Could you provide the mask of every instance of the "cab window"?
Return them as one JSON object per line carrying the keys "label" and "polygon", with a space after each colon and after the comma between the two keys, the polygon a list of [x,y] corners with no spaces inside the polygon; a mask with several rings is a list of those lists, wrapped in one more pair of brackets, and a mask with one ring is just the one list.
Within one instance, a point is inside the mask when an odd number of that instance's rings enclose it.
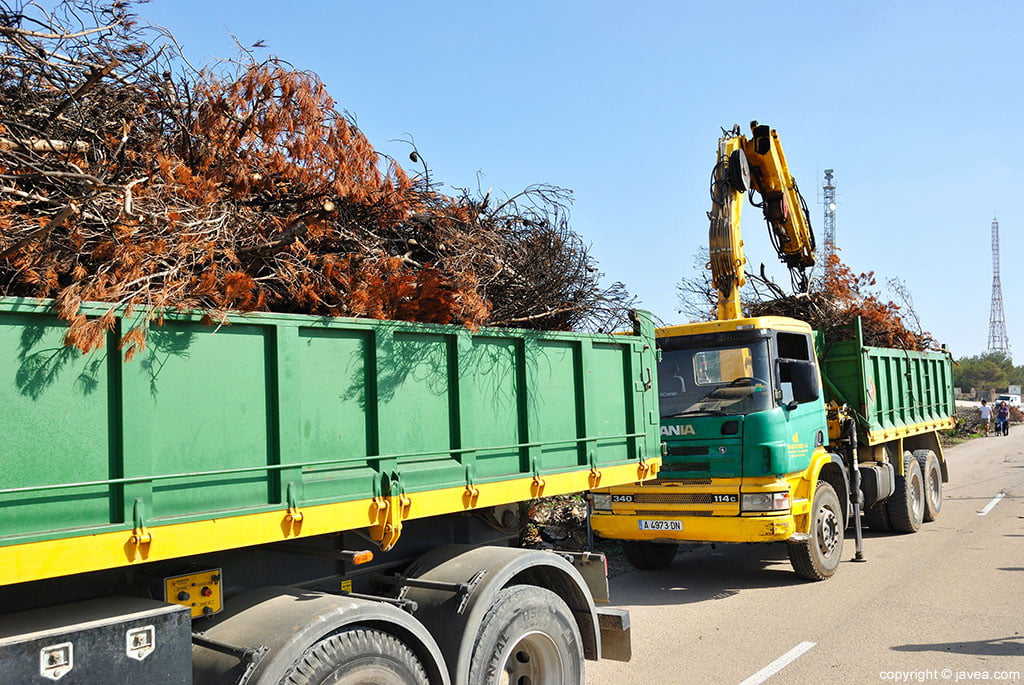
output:
{"label": "cab window", "polygon": [[[780,332],[776,335],[777,359],[785,359],[805,361],[811,361],[811,340],[810,336],[803,334]],[[792,381],[789,372],[789,368],[785,365],[780,365],[779,369],[778,388],[781,394],[781,404],[786,404],[793,400]]]}

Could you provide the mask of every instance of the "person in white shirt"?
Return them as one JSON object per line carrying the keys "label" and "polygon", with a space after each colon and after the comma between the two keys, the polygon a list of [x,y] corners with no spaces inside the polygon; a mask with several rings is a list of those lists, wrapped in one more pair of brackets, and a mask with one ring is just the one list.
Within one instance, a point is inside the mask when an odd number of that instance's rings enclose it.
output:
{"label": "person in white shirt", "polygon": [[981,400],[980,413],[980,417],[984,431],[984,436],[988,436],[991,417],[991,408],[985,399]]}

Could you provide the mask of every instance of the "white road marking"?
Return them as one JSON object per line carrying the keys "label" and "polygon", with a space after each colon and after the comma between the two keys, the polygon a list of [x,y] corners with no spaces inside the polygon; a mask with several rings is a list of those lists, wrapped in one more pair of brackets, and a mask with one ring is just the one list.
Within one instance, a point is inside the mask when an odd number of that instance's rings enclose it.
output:
{"label": "white road marking", "polygon": [[988,514],[1005,495],[1005,493],[1000,493],[992,500],[981,510],[978,513],[979,516],[984,516]]}
{"label": "white road marking", "polygon": [[794,661],[803,654],[816,645],[816,643],[806,641],[801,643],[759,671],[742,682],[740,685],[760,685]]}

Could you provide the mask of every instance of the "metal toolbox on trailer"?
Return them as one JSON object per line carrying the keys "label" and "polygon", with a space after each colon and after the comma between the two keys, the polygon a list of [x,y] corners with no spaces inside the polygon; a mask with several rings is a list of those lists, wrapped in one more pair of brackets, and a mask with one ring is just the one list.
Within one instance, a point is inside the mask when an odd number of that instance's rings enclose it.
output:
{"label": "metal toolbox on trailer", "polygon": [[4,663],[3,681],[13,683],[159,683],[163,685],[192,683],[191,650],[191,616],[186,607],[136,597],[115,596],[0,616],[0,663]]}

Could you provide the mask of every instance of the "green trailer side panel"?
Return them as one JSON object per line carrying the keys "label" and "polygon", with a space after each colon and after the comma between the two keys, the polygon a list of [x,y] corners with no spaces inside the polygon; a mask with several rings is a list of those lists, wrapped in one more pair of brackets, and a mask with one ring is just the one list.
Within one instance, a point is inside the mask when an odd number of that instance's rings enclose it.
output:
{"label": "green trailer side panel", "polygon": [[452,487],[464,482],[458,459],[448,451],[457,446],[453,443],[458,413],[453,406],[457,391],[452,378],[451,336],[401,333],[395,332],[392,345],[385,345],[386,353],[378,357],[378,405],[380,409],[380,439],[382,451],[386,454],[408,455],[383,464],[386,471],[400,470],[402,484],[408,490],[419,490],[435,487]]}
{"label": "green trailer side panel", "polygon": [[[632,398],[633,382],[628,373],[628,351],[620,346],[594,344],[591,356],[590,373],[586,400],[587,410],[587,426],[589,431],[604,435],[625,435],[633,432],[635,428],[629,418],[633,415]],[[594,460],[599,464],[614,461],[617,455],[629,450],[634,441],[626,438],[603,442],[589,448],[594,450]]]}
{"label": "green trailer side panel", "polygon": [[847,404],[857,412],[860,425],[859,435],[862,441],[873,444],[888,439],[880,436],[897,434],[901,436],[933,430],[936,422],[947,421],[955,412],[952,378],[952,363],[949,355],[941,352],[920,352],[864,346],[856,339],[826,345],[820,360],[827,399]]}
{"label": "green trailer side panel", "polygon": [[[282,463],[302,463],[320,460],[332,460],[330,464],[306,468],[302,476],[304,499],[312,503],[328,502],[339,496],[352,497],[372,491],[376,472],[368,456],[378,454],[376,434],[376,404],[373,389],[369,384],[370,372],[368,360],[372,362],[373,336],[367,331],[326,330],[302,327],[298,332],[294,373],[295,379],[289,391],[282,390],[282,396],[295,410],[294,425],[282,422],[282,436],[295,435],[298,447],[289,455],[282,459]],[[319,360],[331,360],[331,364],[321,364]],[[288,444],[284,436],[281,443]]]}
{"label": "green trailer side panel", "polygon": [[[212,336],[209,328],[197,323],[168,321],[152,337],[152,343],[137,363],[123,365],[125,426],[146,427],[145,431],[125,431],[124,475],[129,477],[161,472],[182,473],[266,466],[272,459],[269,437],[271,416],[268,411],[271,391],[268,370],[273,328],[239,325],[224,327]],[[176,517],[194,513],[266,505],[270,496],[266,474],[257,470],[243,473],[166,480],[152,483],[151,512],[156,518]]]}
{"label": "green trailer side panel", "polygon": [[459,384],[461,396],[460,412],[462,431],[460,442],[467,445],[507,446],[496,450],[464,454],[463,459],[471,478],[491,478],[520,469],[520,450],[513,446],[526,441],[520,420],[519,408],[525,397],[517,373],[517,359],[520,347],[515,340],[473,337],[460,353]]}
{"label": "green trailer side panel", "polygon": [[526,406],[529,442],[542,444],[529,450],[530,462],[525,465],[527,472],[537,469],[561,469],[579,466],[579,446],[569,441],[577,438],[582,418],[578,405],[583,391],[579,391],[580,346],[574,342],[556,341],[542,341],[528,347],[526,359],[528,396]]}
{"label": "green trailer side panel", "polygon": [[[5,372],[0,388],[0,415],[3,419],[0,447],[0,487],[42,485],[50,483],[106,480],[117,473],[117,447],[112,414],[117,408],[117,388],[112,385],[109,358],[103,351],[86,356],[63,346],[64,328],[55,317],[7,314],[0,318],[0,366]],[[58,498],[40,493],[30,495],[0,494],[3,535],[25,533],[40,528],[101,525],[121,516],[115,487],[101,485],[79,488]]]}
{"label": "green trailer side panel", "polygon": [[[66,326],[53,315],[51,301],[0,298],[0,400],[4,409],[0,447],[0,546],[95,533],[263,512],[297,506],[367,500],[372,497],[441,490],[636,463],[659,456],[658,422],[645,420],[655,404],[653,326],[644,318],[642,337],[487,329],[472,333],[463,327],[269,314],[231,316],[217,330],[202,324],[197,316],[177,313],[151,329],[146,349],[126,364],[115,345],[127,323],[118,319],[104,349],[85,355],[62,346]],[[86,314],[100,316],[107,307],[87,304]]]}

